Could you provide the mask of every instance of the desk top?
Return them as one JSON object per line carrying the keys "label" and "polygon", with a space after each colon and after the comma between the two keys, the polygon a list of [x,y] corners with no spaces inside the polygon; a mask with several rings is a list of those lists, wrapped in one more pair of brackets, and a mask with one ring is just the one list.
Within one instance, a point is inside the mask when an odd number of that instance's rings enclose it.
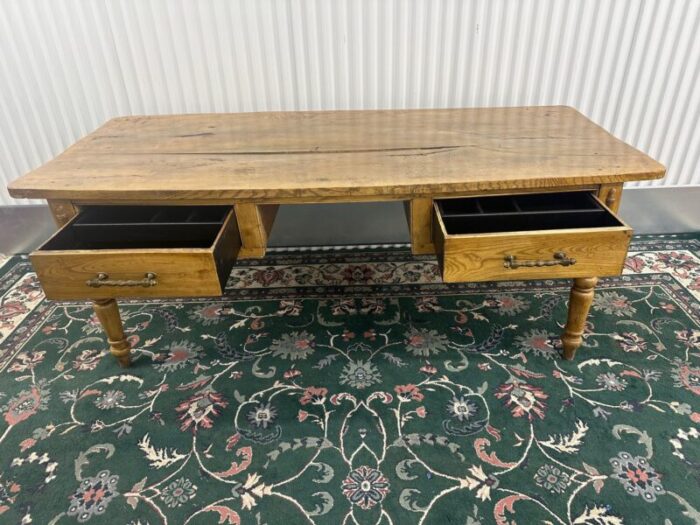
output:
{"label": "desk top", "polygon": [[426,195],[446,195],[463,192],[590,185],[659,178],[666,172],[662,165],[619,140],[570,107],[558,107],[290,112],[125,117],[113,119],[48,163],[10,183],[10,194],[15,197],[82,200],[243,200],[261,202],[310,202],[396,199]]}

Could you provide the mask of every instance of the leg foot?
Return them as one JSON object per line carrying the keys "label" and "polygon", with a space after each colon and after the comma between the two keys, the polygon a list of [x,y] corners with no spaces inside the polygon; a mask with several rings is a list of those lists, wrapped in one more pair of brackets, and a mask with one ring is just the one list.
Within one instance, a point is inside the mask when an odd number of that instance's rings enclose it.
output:
{"label": "leg foot", "polygon": [[567,321],[564,332],[561,337],[564,359],[569,360],[573,359],[576,351],[582,342],[582,337],[587,317],[594,295],[594,289],[598,279],[594,277],[576,278],[570,293],[570,300]]}
{"label": "leg foot", "polygon": [[117,303],[115,299],[101,299],[93,301],[93,306],[96,314],[107,336],[111,354],[117,359],[120,366],[125,367],[130,366],[130,346],[124,335],[122,323]]}

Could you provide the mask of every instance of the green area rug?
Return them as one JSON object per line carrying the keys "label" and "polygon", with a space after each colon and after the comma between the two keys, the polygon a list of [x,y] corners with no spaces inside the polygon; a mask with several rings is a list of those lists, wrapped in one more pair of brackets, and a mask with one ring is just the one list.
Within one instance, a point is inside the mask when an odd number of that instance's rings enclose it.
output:
{"label": "green area rug", "polygon": [[405,249],[283,252],[235,267],[226,298],[123,302],[124,325],[134,349],[133,367],[122,371],[110,355],[89,304],[45,302],[26,257],[4,259],[0,274],[0,523],[241,524],[533,524],[700,523],[700,237],[688,235],[635,237],[624,276],[600,281],[583,344],[574,362],[559,360],[559,338],[566,311],[569,282],[543,281],[443,285],[432,257],[412,257]]}

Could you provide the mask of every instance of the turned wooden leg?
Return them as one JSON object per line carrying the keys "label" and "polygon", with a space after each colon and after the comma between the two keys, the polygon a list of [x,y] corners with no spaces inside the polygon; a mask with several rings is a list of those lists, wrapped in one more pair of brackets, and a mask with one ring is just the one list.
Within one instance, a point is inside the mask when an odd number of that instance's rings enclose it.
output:
{"label": "turned wooden leg", "polygon": [[583,339],[582,337],[589,310],[593,299],[595,286],[598,280],[598,277],[588,277],[586,278],[576,278],[570,293],[570,300],[567,321],[563,335],[561,337],[564,359],[569,360],[573,359],[576,351],[581,344]]}
{"label": "turned wooden leg", "polygon": [[111,354],[116,358],[122,367],[126,367],[130,366],[130,346],[124,335],[122,323],[117,303],[115,299],[99,299],[93,301],[93,306],[96,314],[107,336]]}

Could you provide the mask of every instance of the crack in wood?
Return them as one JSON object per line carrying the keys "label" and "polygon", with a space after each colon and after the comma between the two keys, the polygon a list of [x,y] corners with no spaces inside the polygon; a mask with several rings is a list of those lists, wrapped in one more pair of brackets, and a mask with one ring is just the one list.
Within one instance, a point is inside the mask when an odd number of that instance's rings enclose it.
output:
{"label": "crack in wood", "polygon": [[206,136],[210,136],[215,134],[212,132],[202,132],[198,133],[186,134],[176,135],[176,137],[181,138],[195,137]]}
{"label": "crack in wood", "polygon": [[388,156],[406,157],[415,156],[425,156],[448,152],[458,149],[465,146],[452,146],[450,147],[444,147],[430,151],[421,151],[408,153],[390,154]]}
{"label": "crack in wood", "polygon": [[413,147],[409,148],[382,148],[350,149],[346,150],[342,149],[326,150],[315,149],[309,150],[249,151],[231,152],[218,152],[214,151],[198,152],[188,152],[184,151],[170,152],[128,152],[129,155],[224,155],[238,156],[255,155],[288,155],[327,154],[379,153],[406,152],[404,155],[425,155],[447,151],[465,147],[465,145],[456,145],[452,146]]}

